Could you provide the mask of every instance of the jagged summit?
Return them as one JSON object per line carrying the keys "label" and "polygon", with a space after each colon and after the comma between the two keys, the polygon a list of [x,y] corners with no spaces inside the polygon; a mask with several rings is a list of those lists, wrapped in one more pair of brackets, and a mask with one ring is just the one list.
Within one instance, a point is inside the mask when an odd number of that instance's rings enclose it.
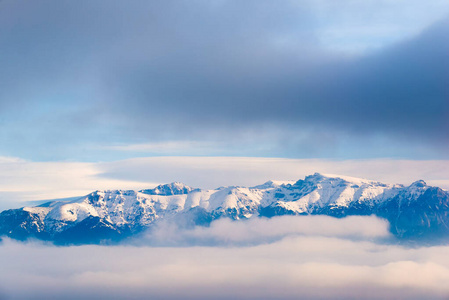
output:
{"label": "jagged summit", "polygon": [[386,184],[374,181],[345,176],[315,173],[297,181],[268,181],[264,184],[252,187],[230,186],[209,190],[195,189],[179,182],[160,185],[152,189],[135,190],[118,190],[96,191],[68,202],[60,201],[49,202],[44,205],[4,211],[0,215],[0,234],[19,239],[33,237],[63,243],[85,243],[97,242],[103,239],[118,239],[138,233],[163,219],[177,219],[188,220],[189,224],[205,225],[216,219],[226,217],[236,220],[257,217],[270,217],[284,215],[327,215],[337,217],[343,217],[351,215],[375,215],[386,218],[393,224],[392,232],[399,236],[424,236],[438,229],[449,234],[449,229],[442,225],[449,224],[449,193],[441,189],[427,186],[424,181],[417,181],[407,187],[396,184]]}
{"label": "jagged summit", "polygon": [[414,187],[419,188],[423,188],[427,187],[427,183],[423,180],[419,180],[414,182],[410,185],[410,188],[413,188],[411,187],[416,188]]}
{"label": "jagged summit", "polygon": [[150,195],[163,195],[167,196],[174,195],[178,195],[187,194],[193,190],[194,189],[180,182],[171,182],[173,183],[159,185],[153,189],[148,189],[140,190],[139,192]]}
{"label": "jagged summit", "polygon": [[284,185],[292,185],[297,181],[291,180],[284,181],[278,180],[270,180],[260,185],[258,185],[251,188],[256,189],[262,189],[273,188],[278,187]]}
{"label": "jagged summit", "polygon": [[312,175],[306,176],[304,180],[305,181],[315,182],[332,181],[336,181],[345,182],[353,184],[382,184],[382,183],[372,180],[361,178],[335,174],[329,174],[319,173],[317,172]]}

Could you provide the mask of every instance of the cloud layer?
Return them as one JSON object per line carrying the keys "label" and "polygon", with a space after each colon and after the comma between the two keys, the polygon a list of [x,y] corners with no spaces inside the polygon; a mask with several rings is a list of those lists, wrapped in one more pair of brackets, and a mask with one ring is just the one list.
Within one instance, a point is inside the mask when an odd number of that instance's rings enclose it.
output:
{"label": "cloud layer", "polygon": [[113,2],[106,7],[102,1],[5,1],[0,2],[0,43],[2,58],[0,101],[1,143],[0,154],[18,156],[36,160],[109,160],[151,154],[361,158],[372,157],[394,157],[447,158],[448,129],[447,82],[449,68],[446,61],[449,44],[447,38],[449,6],[446,1],[362,1],[340,1],[338,5],[331,1],[215,1]]}
{"label": "cloud layer", "polygon": [[[225,242],[220,246],[199,246],[192,243],[187,247],[107,246],[58,247],[36,243],[18,243],[5,239],[0,246],[0,257],[4,258],[0,272],[0,293],[4,299],[81,299],[107,298],[112,299],[180,299],[296,299],[300,297],[310,299],[443,299],[449,295],[449,290],[446,283],[449,278],[449,266],[446,246],[434,247],[410,248],[378,242],[372,238],[387,235],[384,222],[370,217],[366,218],[332,219],[320,217],[316,220],[298,221],[289,217],[269,220],[262,220],[260,224],[241,223],[238,234],[222,230],[223,224],[197,231],[197,237]],[[242,244],[229,247],[226,240],[230,235],[234,241],[253,241],[251,246]],[[358,232],[357,237],[345,234],[349,227],[349,232]],[[266,243],[274,234],[281,238]],[[254,224],[270,229],[265,233]],[[295,228],[285,228],[288,224]]]}
{"label": "cloud layer", "polygon": [[226,247],[233,246],[250,246],[276,242],[288,236],[316,236],[334,238],[343,238],[357,240],[375,239],[380,240],[393,240],[388,231],[389,225],[388,221],[373,217],[352,216],[342,219],[331,218],[324,216],[283,216],[271,218],[252,218],[248,220],[233,221],[229,219],[220,219],[212,222],[210,227],[197,226],[192,228],[186,227],[181,220],[166,220],[158,222],[143,235],[131,241],[131,244],[157,246],[222,246]]}

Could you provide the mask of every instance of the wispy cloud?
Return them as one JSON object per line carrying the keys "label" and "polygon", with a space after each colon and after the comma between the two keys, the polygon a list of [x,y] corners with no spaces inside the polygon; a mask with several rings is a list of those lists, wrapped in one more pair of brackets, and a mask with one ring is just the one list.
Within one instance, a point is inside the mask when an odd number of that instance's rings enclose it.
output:
{"label": "wispy cloud", "polygon": [[2,164],[11,163],[15,163],[24,162],[27,161],[20,158],[16,157],[0,156],[0,163]]}
{"label": "wispy cloud", "polygon": [[190,153],[197,155],[204,155],[212,151],[216,151],[217,145],[210,142],[204,142],[192,141],[186,140],[188,141],[175,141],[155,142],[151,143],[131,144],[120,145],[106,146],[100,148],[105,149],[119,151],[151,153],[156,154],[170,155],[175,154],[182,154],[186,155]]}

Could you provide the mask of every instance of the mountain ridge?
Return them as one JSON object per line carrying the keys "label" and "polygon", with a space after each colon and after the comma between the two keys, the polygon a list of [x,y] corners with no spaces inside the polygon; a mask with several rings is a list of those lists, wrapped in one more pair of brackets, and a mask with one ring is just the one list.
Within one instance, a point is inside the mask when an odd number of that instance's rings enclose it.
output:
{"label": "mountain ridge", "polygon": [[36,238],[62,244],[98,243],[104,241],[116,241],[140,233],[162,219],[185,219],[187,224],[208,226],[213,220],[225,217],[236,220],[257,217],[271,217],[285,215],[326,215],[339,218],[354,215],[374,215],[389,220],[393,234],[402,239],[443,239],[449,236],[449,193],[441,188],[428,186],[424,181],[418,180],[408,186],[397,184],[387,184],[371,180],[345,176],[315,173],[297,181],[271,181],[251,187],[232,186],[206,190],[191,187],[179,182],[160,185],[152,189],[132,190],[97,190],[87,195],[67,202],[51,201],[38,206],[7,210],[0,213],[0,235],[21,240]]}

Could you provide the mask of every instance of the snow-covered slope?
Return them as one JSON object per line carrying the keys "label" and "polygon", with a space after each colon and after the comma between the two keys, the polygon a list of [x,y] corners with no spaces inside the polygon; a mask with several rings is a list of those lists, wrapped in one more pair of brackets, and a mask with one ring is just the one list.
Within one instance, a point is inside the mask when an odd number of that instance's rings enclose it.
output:
{"label": "snow-covered slope", "polygon": [[[379,215],[390,220],[404,214],[419,203],[430,190],[437,191],[438,200],[443,207],[448,203],[448,193],[440,189],[429,187],[422,181],[418,181],[407,187],[351,177],[315,173],[302,180],[285,182],[271,181],[252,187],[223,187],[212,190],[195,189],[178,182],[162,185],[155,188],[137,191],[129,190],[117,190],[97,191],[69,202],[51,202],[35,207],[25,207],[21,209],[4,211],[0,215],[0,233],[21,239],[33,236],[40,238],[68,242],[75,237],[82,242],[86,235],[93,241],[103,238],[118,238],[141,231],[160,219],[190,218],[192,224],[205,224],[217,218],[228,217],[236,220],[260,216],[270,217],[280,215],[324,214],[339,217],[350,215]],[[395,228],[394,232],[403,235],[405,230]],[[445,217],[438,216],[441,224],[445,224]]]}
{"label": "snow-covered slope", "polygon": [[404,187],[401,185],[390,185],[358,178],[346,177],[331,175],[323,175],[316,172],[314,175],[308,176],[303,180],[300,180],[293,184],[286,185],[282,185],[268,192],[264,199],[264,207],[278,207],[287,210],[296,214],[312,214],[326,208],[348,208],[358,203],[362,203],[370,207],[372,207],[378,203],[394,196]]}

